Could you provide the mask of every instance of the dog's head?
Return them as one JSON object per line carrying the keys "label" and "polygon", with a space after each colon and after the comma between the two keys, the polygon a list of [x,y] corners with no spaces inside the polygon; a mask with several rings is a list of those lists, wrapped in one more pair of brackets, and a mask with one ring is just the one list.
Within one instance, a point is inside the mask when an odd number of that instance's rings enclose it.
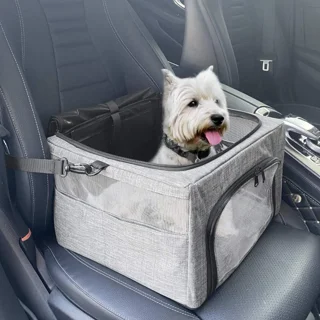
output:
{"label": "dog's head", "polygon": [[217,77],[213,71],[213,65],[207,69],[199,73],[196,77],[181,79],[177,77],[171,72],[165,69],[163,70],[164,80],[164,93],[163,97],[164,119],[164,131],[168,137],[187,150],[204,150],[212,146],[219,144],[225,131],[229,125],[229,114],[227,108],[226,98]]}

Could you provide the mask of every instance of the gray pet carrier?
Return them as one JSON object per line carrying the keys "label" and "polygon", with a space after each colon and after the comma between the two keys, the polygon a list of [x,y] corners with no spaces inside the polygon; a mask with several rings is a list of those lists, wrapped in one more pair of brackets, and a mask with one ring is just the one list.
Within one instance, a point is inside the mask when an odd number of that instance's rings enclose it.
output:
{"label": "gray pet carrier", "polygon": [[[158,134],[153,137],[149,134],[157,121],[160,97],[150,92],[145,92],[135,98],[143,104],[126,99],[100,106],[101,110],[90,119],[84,118],[77,124],[76,129],[69,128],[48,138],[53,159],[60,159],[64,169],[55,176],[54,224],[58,243],[62,246],[112,269],[163,295],[190,308],[198,308],[213,291],[225,281],[239,265],[259,238],[275,214],[279,211],[281,192],[282,165],[284,149],[284,129],[281,121],[230,110],[231,125],[219,153],[193,165],[181,167],[159,166],[134,159],[139,152],[159,143]],[[156,148],[149,154],[140,155],[144,159],[151,158]],[[106,153],[118,147],[118,156]],[[130,129],[139,128],[138,138]],[[123,140],[114,139],[115,135],[126,136]],[[89,133],[94,126],[94,140]],[[78,111],[68,116],[83,114]],[[117,120],[122,129],[116,128]],[[139,140],[143,146],[139,149]],[[117,141],[114,145],[110,140]]]}

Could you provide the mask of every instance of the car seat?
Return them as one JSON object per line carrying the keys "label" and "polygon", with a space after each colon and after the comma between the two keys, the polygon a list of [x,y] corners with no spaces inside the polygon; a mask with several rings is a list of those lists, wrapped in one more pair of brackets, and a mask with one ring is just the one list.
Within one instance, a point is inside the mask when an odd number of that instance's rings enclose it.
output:
{"label": "car seat", "polygon": [[[319,293],[320,279],[320,252],[318,239],[302,230],[297,230],[276,222],[272,223],[248,257],[230,279],[198,310],[190,310],[112,271],[59,246],[55,239],[53,229],[53,209],[54,181],[51,176],[9,170],[9,185],[13,209],[20,213],[31,231],[36,245],[35,269],[22,253],[19,243],[22,239],[12,228],[5,215],[0,214],[0,254],[2,262],[21,298],[32,309],[39,319],[153,319],[252,319],[252,314],[263,320],[274,319],[281,315],[285,319],[305,319]],[[100,103],[131,92],[148,87],[161,91],[162,75],[159,69],[171,67],[148,32],[126,0],[34,0],[24,1],[0,0],[0,90],[1,122],[8,130],[10,135],[5,138],[7,151],[13,156],[28,158],[49,158],[50,154],[46,140],[47,125],[51,115],[81,107]]]}
{"label": "car seat", "polygon": [[[197,1],[185,0],[186,10],[185,34],[180,67],[188,74],[203,68],[210,63],[214,65],[222,83],[237,89],[273,107],[284,115],[293,114],[304,117],[316,126],[320,127],[320,109],[312,106],[295,103],[290,84],[291,70],[292,64],[290,50],[292,41],[285,31],[286,29],[280,24],[276,4],[273,18],[269,23],[274,23],[274,28],[264,29],[263,24],[266,24],[267,16],[263,14],[267,10],[272,14],[269,3],[265,1],[241,0],[201,0]],[[262,60],[266,59],[264,51],[269,49],[272,51],[269,58],[273,60],[272,64],[273,72],[262,72]],[[266,33],[272,44],[272,48],[266,48],[263,44],[266,40]],[[290,20],[289,13],[283,19]]]}

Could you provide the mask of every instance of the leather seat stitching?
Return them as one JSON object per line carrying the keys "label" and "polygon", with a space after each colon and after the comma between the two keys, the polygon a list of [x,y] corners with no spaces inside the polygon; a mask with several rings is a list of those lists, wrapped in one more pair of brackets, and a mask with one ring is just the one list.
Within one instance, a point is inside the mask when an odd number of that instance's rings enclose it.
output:
{"label": "leather seat stitching", "polygon": [[304,191],[299,187],[291,180],[288,178],[284,176],[284,179],[288,181],[286,182],[290,182],[288,183],[291,184],[305,195],[306,197],[315,202],[320,206],[320,202],[315,199]]}
{"label": "leather seat stitching", "polygon": [[[215,25],[215,21],[212,18],[208,9],[206,5],[202,0],[199,4],[203,3],[202,4],[203,7],[206,12],[207,16],[209,19],[213,28],[215,29],[215,33],[220,44],[221,50],[223,53],[226,68],[229,81],[231,82],[229,83],[233,83],[233,81],[229,64],[229,61],[228,61],[224,46],[220,37],[220,34]],[[209,29],[210,31],[210,28]]]}
{"label": "leather seat stitching", "polygon": [[132,291],[133,291],[158,304],[163,306],[164,307],[176,312],[187,316],[194,319],[200,319],[193,315],[186,312],[185,311],[175,307],[152,296],[146,293],[145,293],[138,289],[128,284],[123,281],[112,276],[90,264],[89,262],[85,261],[79,257],[76,256],[68,250],[64,249],[68,253],[82,264],[85,266],[107,278],[127,288]]}
{"label": "leather seat stitching", "polygon": [[159,88],[156,82],[148,72],[143,67],[136,59],[133,54],[130,50],[125,44],[122,40],[113,23],[112,22],[111,18],[106,1],[104,0],[102,0],[102,2],[107,19],[110,25],[113,32],[120,43],[123,47],[129,54],[132,59],[137,65],[145,74],[157,88]]}
{"label": "leather seat stitching", "polygon": [[15,0],[15,3],[17,10],[19,18],[21,33],[21,43],[22,61],[22,68],[25,69],[25,33],[24,22],[21,8],[19,0]]}
{"label": "leather seat stitching", "polygon": [[124,318],[117,313],[101,304],[100,302],[95,299],[85,290],[69,275],[59,262],[51,248],[47,246],[53,257],[61,269],[67,277],[74,285],[76,287],[82,292],[89,298],[101,307],[109,312],[110,312],[116,316],[120,319],[125,320],[130,320],[126,318]]}
{"label": "leather seat stitching", "polygon": [[[16,66],[21,78],[28,100],[30,108],[31,109],[34,120],[39,138],[40,143],[44,159],[45,157],[46,159],[45,154],[44,147],[40,132],[39,126],[37,121],[36,119],[35,112],[33,108],[30,95],[27,88],[25,80],[23,76],[20,68],[12,49],[1,22],[0,23],[0,27],[5,38],[9,49]],[[47,179],[46,183],[47,191],[47,200],[49,197],[49,179],[48,175],[46,175]],[[48,200],[46,203],[46,218],[48,211]],[[33,225],[34,223],[35,205],[33,211]],[[35,198],[35,193],[34,196]]]}
{"label": "leather seat stitching", "polygon": [[[171,69],[171,68],[166,62],[166,60],[161,51],[159,53],[159,48],[156,43],[155,46],[153,45],[152,44],[148,38],[147,35],[145,35],[143,31],[140,27],[138,23],[137,24],[136,19],[132,14],[129,7],[128,11],[135,25],[140,32],[143,37],[149,45],[161,63],[162,63],[163,67]],[[129,5],[127,2],[127,6],[129,6]]]}
{"label": "leather seat stitching", "polygon": [[[9,104],[5,96],[2,88],[0,86],[0,93],[8,111],[9,116],[11,120],[13,127],[18,139],[20,147],[24,156],[24,157],[28,158],[28,155],[22,139],[20,131],[16,122],[15,123],[15,118],[12,112],[11,106]],[[34,186],[33,178],[31,173],[27,173],[27,174],[29,178],[31,192],[32,202],[32,208],[36,207],[35,206]],[[33,214],[32,224],[32,228],[34,225],[34,215]],[[34,209],[31,211],[34,213]]]}

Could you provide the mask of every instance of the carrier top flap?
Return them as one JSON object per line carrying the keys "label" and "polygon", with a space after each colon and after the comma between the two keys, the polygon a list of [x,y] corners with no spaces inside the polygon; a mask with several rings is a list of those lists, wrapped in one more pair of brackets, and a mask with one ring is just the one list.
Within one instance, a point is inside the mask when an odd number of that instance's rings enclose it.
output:
{"label": "carrier top flap", "polygon": [[[113,113],[112,106],[110,106],[110,102],[107,102],[92,106],[80,108],[74,110],[61,113],[61,114],[52,116],[49,122],[47,136],[51,136],[58,132],[65,133],[69,130],[83,123],[92,119],[109,113]],[[117,98],[113,101],[118,108],[120,109],[126,106],[134,104],[147,99],[150,99],[154,97],[159,97],[160,94],[156,92],[151,88],[147,88],[138,92]]]}
{"label": "carrier top flap", "polygon": [[[187,188],[201,179],[206,177],[210,173],[218,168],[226,162],[253,146],[263,139],[267,141],[254,149],[255,157],[257,161],[274,153],[274,149],[278,149],[276,153],[281,154],[284,150],[284,138],[283,121],[276,119],[260,117],[261,123],[260,128],[248,138],[231,148],[227,152],[218,155],[204,165],[193,166],[188,166],[187,171],[185,167],[180,166],[172,167],[155,165],[151,163],[138,161],[133,161],[129,159],[118,157],[92,149],[65,137],[59,134],[48,138],[48,141],[53,157],[60,158],[64,157],[74,163],[86,161],[91,163],[97,160],[107,163],[110,166],[99,174],[111,177],[117,180],[125,179],[126,174],[122,172],[130,173],[130,184],[135,183],[141,188],[148,188],[148,182],[156,182],[159,188],[166,194],[169,186],[176,188]],[[226,139],[231,136],[226,135]],[[136,175],[136,179],[132,178]]]}

